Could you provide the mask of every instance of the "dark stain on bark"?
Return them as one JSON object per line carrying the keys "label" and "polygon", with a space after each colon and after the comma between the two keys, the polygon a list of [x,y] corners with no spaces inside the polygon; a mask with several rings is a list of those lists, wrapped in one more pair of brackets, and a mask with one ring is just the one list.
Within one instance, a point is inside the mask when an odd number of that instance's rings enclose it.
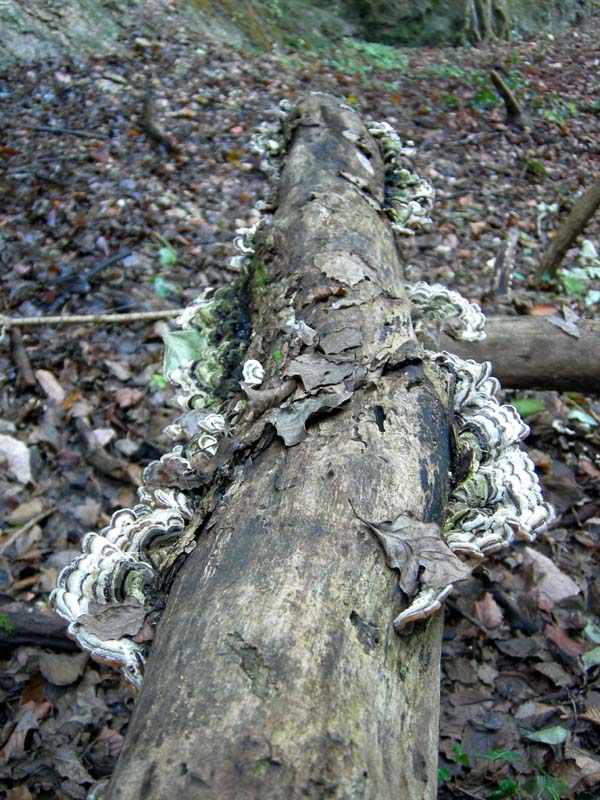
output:
{"label": "dark stain on bark", "polygon": [[426,784],[427,782],[427,765],[426,760],[420,749],[414,749],[412,756],[412,764],[414,773],[419,780]]}
{"label": "dark stain on bark", "polygon": [[349,618],[355,629],[357,638],[366,654],[370,654],[373,649],[380,643],[380,631],[379,627],[362,619],[356,611],[352,610],[350,614]]}

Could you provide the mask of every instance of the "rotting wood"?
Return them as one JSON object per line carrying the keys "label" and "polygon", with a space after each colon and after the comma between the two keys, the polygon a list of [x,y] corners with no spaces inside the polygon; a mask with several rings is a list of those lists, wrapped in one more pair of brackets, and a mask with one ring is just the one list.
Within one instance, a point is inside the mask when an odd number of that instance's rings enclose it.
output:
{"label": "rotting wood", "polygon": [[[486,323],[487,340],[480,342],[458,341],[442,331],[434,346],[454,353],[463,358],[492,362],[494,375],[500,380],[504,388],[532,388],[561,391],[600,392],[600,320],[580,320],[569,325],[562,318],[532,317],[490,317]],[[563,328],[573,331],[568,333]]]}
{"label": "rotting wood", "polygon": [[536,272],[536,277],[540,279],[545,278],[554,279],[566,252],[600,206],[600,177],[596,177],[595,181],[577,201],[569,214],[560,226],[542,258]]}
{"label": "rotting wood", "polygon": [[[356,112],[328,95],[316,94],[304,99],[287,124],[288,150],[280,184],[279,204],[271,225],[257,234],[252,311],[255,334],[247,356],[260,359],[267,368],[267,390],[295,377],[299,395],[325,364],[347,375],[348,399],[335,411],[310,424],[309,435],[295,447],[285,447],[278,439],[246,459],[174,583],[150,659],[121,757],[107,794],[111,798],[287,798],[357,797],[374,800],[431,800],[436,794],[441,614],[417,625],[409,636],[398,636],[391,622],[403,603],[395,574],[389,569],[374,535],[356,518],[349,501],[364,518],[383,521],[409,509],[417,518],[441,524],[447,495],[450,415],[446,374],[416,358],[401,270],[391,230],[372,205],[383,201],[383,165],[376,146]],[[328,341],[327,351],[298,358],[285,327],[291,317],[305,322]],[[332,392],[344,394],[340,380]]]}

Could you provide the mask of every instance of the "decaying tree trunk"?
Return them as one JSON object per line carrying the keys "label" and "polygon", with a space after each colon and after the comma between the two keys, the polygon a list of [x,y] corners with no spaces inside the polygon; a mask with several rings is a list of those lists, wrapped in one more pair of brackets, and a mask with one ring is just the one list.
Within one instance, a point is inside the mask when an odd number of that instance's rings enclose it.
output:
{"label": "decaying tree trunk", "polygon": [[504,388],[532,388],[560,391],[578,391],[597,394],[600,390],[600,322],[595,320],[579,320],[575,323],[567,323],[559,318],[531,317],[491,317],[486,322],[487,338],[481,342],[458,341],[443,332],[435,344],[436,348],[450,351],[463,358],[492,362],[494,375],[500,380]]}
{"label": "decaying tree trunk", "polygon": [[[121,757],[107,794],[114,800],[146,798],[261,798],[361,798],[373,800],[429,800],[436,796],[441,614],[416,624],[410,635],[398,635],[391,622],[404,603],[396,574],[388,568],[378,541],[354,514],[379,522],[407,510],[420,519],[441,523],[447,495],[450,417],[446,374],[414,357],[401,268],[391,231],[369,199],[383,200],[383,167],[377,146],[354,111],[328,95],[315,94],[302,101],[287,123],[288,145],[275,217],[259,237],[254,262],[252,312],[254,335],[248,356],[260,359],[266,367],[268,388],[292,379],[317,405],[326,399],[335,410],[308,423],[308,435],[294,447],[262,435],[263,448],[246,458],[176,580],[153,649]],[[301,320],[320,334],[320,350],[299,355],[287,330]]]}

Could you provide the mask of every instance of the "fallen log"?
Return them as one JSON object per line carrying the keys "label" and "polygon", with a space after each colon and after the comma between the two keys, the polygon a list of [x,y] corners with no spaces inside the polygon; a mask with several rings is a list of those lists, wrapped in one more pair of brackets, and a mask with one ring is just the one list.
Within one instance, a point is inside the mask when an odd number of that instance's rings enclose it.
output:
{"label": "fallen log", "polygon": [[[576,324],[568,324],[559,318],[535,317],[493,317],[486,320],[486,339],[478,342],[458,341],[443,330],[434,347],[454,353],[463,358],[492,362],[494,375],[500,380],[504,388],[536,389],[593,393],[600,393],[600,320],[578,320]],[[566,332],[561,325],[571,331]]]}
{"label": "fallen log", "polygon": [[[255,333],[248,355],[266,364],[266,391],[281,398],[295,380],[295,403],[287,410],[264,410],[264,401],[237,435],[250,441],[257,424],[263,433],[235,470],[235,476],[176,579],[152,651],[122,753],[108,791],[109,798],[289,798],[312,797],[430,800],[436,796],[441,614],[418,623],[409,636],[398,636],[391,621],[404,604],[395,573],[388,569],[377,539],[357,517],[388,521],[407,510],[420,520],[441,525],[448,493],[450,408],[448,372],[415,356],[401,267],[389,225],[376,209],[384,200],[384,169],[377,147],[355,111],[328,95],[313,94],[287,120],[287,153],[280,184],[278,207],[270,224],[259,230],[253,266],[251,316]],[[321,345],[300,353],[298,330],[318,331]],[[318,412],[307,436],[303,425],[312,409]],[[415,546],[424,529],[415,521],[411,534]],[[247,391],[250,405],[261,392]],[[287,443],[273,437],[273,426]]]}

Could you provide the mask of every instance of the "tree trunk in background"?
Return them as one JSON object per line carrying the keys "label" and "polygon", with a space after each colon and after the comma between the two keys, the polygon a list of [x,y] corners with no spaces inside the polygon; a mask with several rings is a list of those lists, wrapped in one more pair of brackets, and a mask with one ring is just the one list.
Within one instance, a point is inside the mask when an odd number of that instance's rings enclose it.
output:
{"label": "tree trunk in background", "polygon": [[[229,490],[175,581],[109,793],[111,800],[155,799],[360,798],[367,800],[432,800],[436,795],[441,614],[415,625],[411,635],[398,636],[391,622],[403,604],[396,574],[388,568],[378,542],[353,513],[375,520],[391,519],[408,509],[421,519],[442,523],[449,468],[449,417],[446,378],[436,370],[399,356],[403,344],[410,349],[408,304],[403,295],[403,278],[391,230],[367,199],[383,199],[383,165],[376,145],[353,110],[328,95],[316,94],[303,101],[288,124],[288,152],[281,180],[279,208],[258,245],[252,308],[255,334],[249,355],[272,365],[271,353],[283,351],[281,376],[296,374],[289,338],[281,328],[293,315],[319,332],[328,357],[314,350],[313,362],[353,374],[348,402],[310,426],[307,438],[291,448],[277,440],[245,464],[243,479]],[[363,192],[344,176],[358,175],[366,181]],[[356,365],[371,367],[361,383]]]}
{"label": "tree trunk in background", "polygon": [[443,333],[431,346],[457,354],[460,358],[492,361],[494,375],[500,380],[503,388],[522,388],[593,393],[600,393],[600,320],[578,320],[576,324],[557,319],[558,325],[543,317],[491,317],[486,322],[486,340],[479,342],[458,341]]}

